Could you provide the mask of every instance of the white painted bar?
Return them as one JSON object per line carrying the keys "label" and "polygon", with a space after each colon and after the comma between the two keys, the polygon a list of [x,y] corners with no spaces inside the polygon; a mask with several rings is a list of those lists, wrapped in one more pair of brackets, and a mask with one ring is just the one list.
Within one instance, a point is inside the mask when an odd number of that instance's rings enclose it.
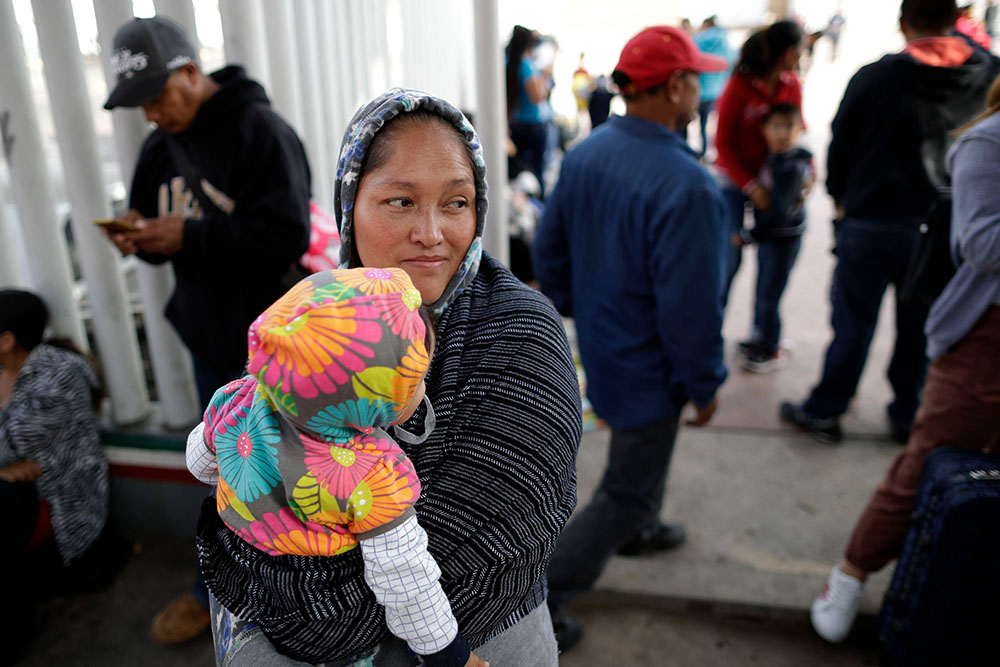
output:
{"label": "white painted bar", "polygon": [[505,146],[506,130],[506,110],[501,51],[497,43],[497,37],[500,33],[497,0],[478,0],[474,6],[474,26],[476,57],[476,100],[475,125],[483,146],[490,189],[490,202],[488,218],[484,234],[484,248],[505,265],[509,264],[509,225],[506,199],[504,193],[508,178]]}
{"label": "white painted bar", "polygon": [[239,64],[244,66],[249,76],[263,85],[266,90],[270,93],[272,77],[269,64],[268,45],[265,38],[263,6],[259,0],[219,0],[219,9],[223,32],[226,60],[227,64]]}
{"label": "white painted bar", "polygon": [[[318,30],[317,48],[319,56],[318,65],[320,80],[320,91],[318,97],[324,131],[326,156],[334,175],[339,154],[340,140],[347,121],[343,116],[343,106],[339,98],[343,85],[340,79],[340,69],[337,62],[336,36],[333,3],[323,0],[316,0],[316,23]],[[327,210],[332,210],[333,201],[320,202]]]}
{"label": "white painted bar", "polygon": [[84,350],[88,346],[73,293],[73,284],[66,241],[60,229],[36,111],[33,107],[29,75],[21,36],[13,9],[13,0],[0,0],[0,125],[4,131],[2,143],[10,172],[11,188],[25,251],[29,258],[30,284],[45,300],[49,308],[51,329],[56,335],[68,338]]}
{"label": "white painted bar", "polygon": [[301,76],[304,129],[303,137],[312,173],[312,197],[326,207],[332,205],[332,180],[329,159],[326,148],[325,129],[323,125],[321,81],[317,64],[318,58],[315,4],[308,0],[294,2],[299,71]]}
{"label": "white painted bar", "polygon": [[95,339],[112,405],[112,417],[119,424],[136,423],[150,414],[148,392],[143,378],[135,329],[118,266],[117,254],[92,223],[93,219],[109,217],[111,209],[101,171],[91,109],[95,107],[87,94],[83,64],[70,0],[33,0],[32,4],[42,57],[45,64],[44,72],[57,134],[71,207],[74,241],[87,287]]}
{"label": "white painted bar", "polygon": [[263,0],[263,8],[266,36],[268,43],[268,57],[271,76],[271,100],[273,105],[284,118],[302,135],[304,125],[301,94],[301,85],[296,51],[295,20],[292,0]]}
{"label": "white painted bar", "polygon": [[157,15],[163,15],[177,23],[187,34],[192,43],[198,48],[200,42],[197,32],[197,27],[192,0],[154,0],[154,7]]}
{"label": "white painted bar", "polygon": [[[165,307],[173,288],[173,274],[169,265],[153,265],[139,261],[138,266],[138,278],[144,309],[144,322],[163,425],[169,428],[178,428],[190,425],[198,419],[200,411],[195,389],[191,359],[181,340],[164,316]],[[150,129],[140,109],[119,108],[112,112],[116,150],[124,182],[130,184],[141,146]],[[111,45],[115,31],[132,18],[132,0],[94,0],[103,69],[110,89],[115,82],[110,65]]]}

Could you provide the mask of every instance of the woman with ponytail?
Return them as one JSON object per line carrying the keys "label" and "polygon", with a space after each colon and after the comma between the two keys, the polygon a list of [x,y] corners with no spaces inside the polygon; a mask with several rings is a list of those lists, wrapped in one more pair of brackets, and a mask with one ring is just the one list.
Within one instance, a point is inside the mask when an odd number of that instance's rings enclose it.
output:
{"label": "woman with ponytail", "polygon": [[516,25],[505,51],[506,61],[506,93],[510,138],[516,147],[518,156],[537,178],[543,199],[545,190],[543,177],[548,136],[548,125],[552,119],[552,110],[548,101],[550,86],[550,75],[538,68],[531,54],[539,42],[537,33],[521,25]]}
{"label": "woman with ponytail", "polygon": [[[752,34],[744,44],[733,74],[718,102],[718,122],[715,140],[718,154],[716,164],[731,226],[730,232],[735,235],[743,226],[746,205],[749,200],[759,210],[770,209],[770,192],[756,179],[767,155],[767,147],[763,134],[764,117],[776,104],[794,104],[801,111],[801,86],[795,74],[803,44],[803,32],[793,21],[779,21]],[[741,261],[741,248],[731,247],[728,262],[728,273],[723,296],[723,304],[727,300],[729,288]]]}

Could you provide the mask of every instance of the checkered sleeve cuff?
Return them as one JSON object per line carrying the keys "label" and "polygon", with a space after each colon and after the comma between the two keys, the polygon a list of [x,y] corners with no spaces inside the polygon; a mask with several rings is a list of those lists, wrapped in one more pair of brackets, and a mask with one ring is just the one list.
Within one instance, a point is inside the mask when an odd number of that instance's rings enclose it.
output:
{"label": "checkered sleeve cuff", "polygon": [[427,536],[414,515],[391,530],[360,541],[365,564],[365,578],[380,604],[385,607],[387,625],[394,634],[404,640],[416,654],[435,660],[428,665],[464,665],[468,658],[468,644],[458,636],[458,627],[448,600],[439,583],[440,569],[427,549]]}
{"label": "checkered sleeve cuff", "polygon": [[215,453],[210,450],[205,442],[204,433],[205,426],[203,422],[197,425],[188,436],[185,454],[187,467],[194,477],[206,484],[215,485],[218,480],[218,466]]}

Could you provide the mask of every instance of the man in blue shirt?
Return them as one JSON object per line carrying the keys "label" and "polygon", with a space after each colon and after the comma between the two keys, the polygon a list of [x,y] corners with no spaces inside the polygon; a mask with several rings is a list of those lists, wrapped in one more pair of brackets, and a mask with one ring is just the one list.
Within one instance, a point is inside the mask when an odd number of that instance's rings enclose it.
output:
{"label": "man in blue shirt", "polygon": [[627,113],[609,120],[567,155],[532,248],[540,287],[562,313],[574,317],[581,356],[588,380],[588,396],[597,414],[612,426],[609,462],[597,492],[562,533],[549,569],[549,603],[561,649],[565,650],[582,635],[578,622],[558,613],[565,600],[591,587],[615,551],[631,555],[678,546],[686,538],[682,525],[659,523],[669,465],[682,408],[691,401],[697,410],[689,425],[707,424],[717,406],[715,395],[724,377],[721,296],[726,244],[721,196],[714,181],[679,134],[696,114],[699,98],[698,72],[724,70],[727,61],[700,53],[687,35],[673,27],[648,28],[627,42],[613,76],[626,101]]}

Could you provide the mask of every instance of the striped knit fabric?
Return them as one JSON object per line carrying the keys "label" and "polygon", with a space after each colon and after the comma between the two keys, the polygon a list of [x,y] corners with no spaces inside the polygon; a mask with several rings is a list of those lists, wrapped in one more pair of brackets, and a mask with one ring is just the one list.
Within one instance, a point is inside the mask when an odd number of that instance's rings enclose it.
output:
{"label": "striped knit fabric", "polygon": [[68,350],[42,344],[33,349],[17,377],[9,404],[0,413],[0,467],[21,459],[34,460],[44,472],[35,483],[40,498],[46,500],[50,506],[55,543],[63,561],[67,563],[82,555],[101,533],[107,520],[109,499],[108,464],[100,444],[97,415],[92,407],[92,395],[101,386],[96,373],[86,358]]}
{"label": "striped knit fabric", "polygon": [[[401,445],[417,469],[423,487],[416,513],[429,538],[429,549],[442,570],[441,582],[465,638],[475,648],[510,627],[545,600],[545,572],[557,537],[576,502],[575,458],[581,430],[579,387],[561,321],[545,297],[527,287],[491,257],[485,254],[476,279],[447,308],[438,323],[438,343],[426,382],[438,425],[425,443]],[[203,570],[212,592],[224,606],[242,619],[257,621],[280,651],[299,660],[315,663],[370,653],[386,632],[382,610],[364,581],[360,549],[333,558],[273,557],[256,550],[225,529],[211,500],[205,503],[199,528],[199,548]],[[422,431],[425,412],[423,405],[404,427],[417,435]],[[273,582],[265,591],[258,582]]]}

